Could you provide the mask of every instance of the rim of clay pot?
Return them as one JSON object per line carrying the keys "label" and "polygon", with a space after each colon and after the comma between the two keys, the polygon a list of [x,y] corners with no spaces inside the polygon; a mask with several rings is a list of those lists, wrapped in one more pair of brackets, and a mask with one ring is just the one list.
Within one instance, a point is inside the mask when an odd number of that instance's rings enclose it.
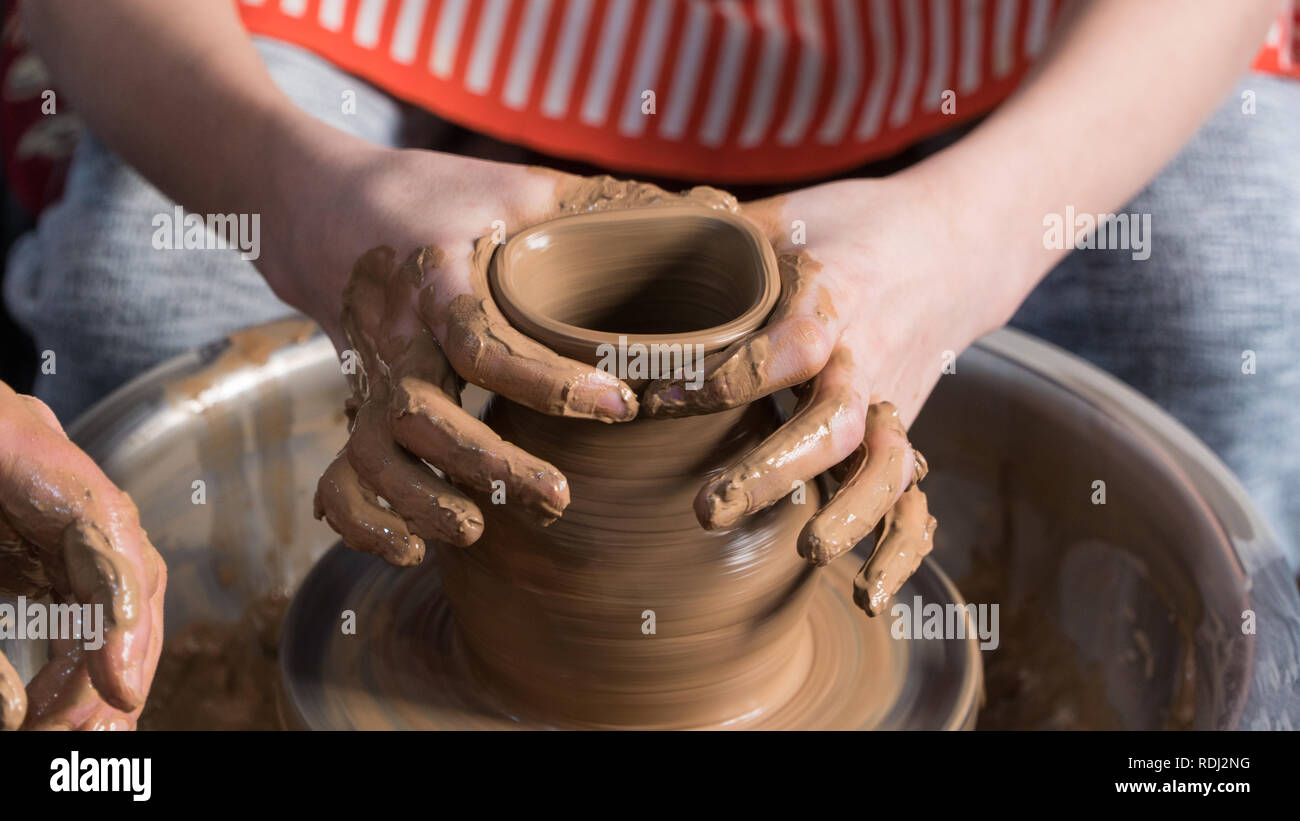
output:
{"label": "rim of clay pot", "polygon": [[[520,331],[561,354],[594,365],[598,360],[597,348],[602,345],[617,345],[621,336],[630,344],[662,344],[703,345],[705,354],[717,352],[761,327],[780,296],[780,278],[771,244],[752,222],[736,214],[692,204],[655,206],[569,215],[542,222],[519,232],[495,250],[487,272],[494,299],[508,320]],[[737,234],[750,260],[718,270],[720,275],[735,277],[727,291],[742,294],[750,290],[755,296],[731,319],[710,327],[663,333],[624,333],[592,329],[566,322],[535,306],[527,290],[541,287],[536,281],[537,269],[520,260],[539,247],[545,248],[557,231],[569,232],[589,225],[609,230],[611,226],[653,218],[675,218],[724,226]],[[592,281],[609,276],[609,272],[592,271]]]}

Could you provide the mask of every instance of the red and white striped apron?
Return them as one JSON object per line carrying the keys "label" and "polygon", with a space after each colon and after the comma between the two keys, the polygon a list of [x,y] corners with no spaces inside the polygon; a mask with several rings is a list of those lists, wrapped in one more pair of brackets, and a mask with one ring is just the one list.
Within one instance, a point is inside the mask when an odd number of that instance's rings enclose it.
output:
{"label": "red and white striped apron", "polygon": [[[724,182],[788,180],[822,175],[878,158],[987,110],[1006,97],[1045,45],[1063,0],[238,0],[248,30],[305,46],[394,94],[461,125],[554,155],[589,161],[615,170]],[[1274,28],[1256,68],[1295,74],[1300,47],[1294,8]]]}
{"label": "red and white striped apron", "polygon": [[[617,173],[645,173],[717,183],[783,181],[820,176],[879,158],[991,108],[1009,94],[1027,67],[1042,50],[1064,0],[234,0],[249,31],[302,45],[388,91],[461,125],[553,155],[590,161]],[[9,184],[33,214],[58,198],[72,141],[48,136],[66,116],[45,117],[38,90],[10,82],[30,61],[12,3],[0,47],[0,145]],[[1288,0],[1253,68],[1300,78],[1300,0]],[[653,92],[654,112],[645,114],[646,92]]]}

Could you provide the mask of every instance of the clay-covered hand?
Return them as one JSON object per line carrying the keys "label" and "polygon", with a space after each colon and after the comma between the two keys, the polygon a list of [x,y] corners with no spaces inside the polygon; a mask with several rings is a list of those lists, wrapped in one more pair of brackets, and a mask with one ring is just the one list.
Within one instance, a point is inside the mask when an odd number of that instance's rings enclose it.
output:
{"label": "clay-covered hand", "polygon": [[829,184],[746,205],[744,212],[774,241],[782,280],[782,298],[763,329],[705,361],[704,381],[693,391],[684,380],[652,382],[641,396],[645,414],[666,417],[703,413],[744,404],[789,386],[800,398],[789,423],[704,486],[696,499],[696,513],[705,528],[725,527],[780,500],[827,469],[843,479],[836,493],[802,530],[797,548],[806,559],[821,566],[848,552],[884,519],[880,542],[855,580],[854,600],[870,614],[877,615],[930,551],[936,523],[917,484],[926,472],[925,460],[908,443],[907,429],[942,372],[945,352],[959,352],[985,330],[974,305],[962,305],[961,291],[938,264],[960,259],[945,253],[943,231],[920,197],[890,181],[855,181]]}
{"label": "clay-covered hand", "polygon": [[492,300],[486,280],[486,263],[496,243],[517,230],[561,213],[563,175],[415,150],[382,153],[381,167],[371,170],[365,207],[339,233],[377,246],[360,254],[342,291],[341,322],[328,317],[329,302],[316,318],[330,332],[344,359],[354,357],[351,437],[318,484],[315,510],[355,549],[376,554],[393,564],[405,566],[421,563],[429,539],[466,547],[478,538],[484,526],[482,512],[465,490],[504,495],[505,504],[519,504],[544,524],[559,516],[570,500],[566,479],[555,467],[504,441],[460,406],[460,394],[466,380],[543,413],[610,422],[631,420],[639,407],[632,390],[614,375],[560,356],[512,328]]}
{"label": "clay-covered hand", "polygon": [[141,527],[135,506],[65,434],[51,410],[34,397],[21,396],[0,382],[0,592],[33,600],[49,594],[56,604],[90,605],[102,611],[102,645],[88,650],[95,636],[67,636],[51,639],[49,660],[25,688],[10,663],[0,654],[0,729],[132,729],[143,706],[161,653],[166,569]]}

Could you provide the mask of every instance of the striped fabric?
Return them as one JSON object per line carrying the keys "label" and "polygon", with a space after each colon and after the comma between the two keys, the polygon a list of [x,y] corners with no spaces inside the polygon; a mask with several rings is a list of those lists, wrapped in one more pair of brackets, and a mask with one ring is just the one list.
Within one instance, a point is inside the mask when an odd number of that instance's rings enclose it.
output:
{"label": "striped fabric", "polygon": [[[891,152],[985,110],[1004,98],[1045,43],[1061,0],[239,0],[249,31],[288,40],[319,52],[346,69],[445,118],[490,135],[556,155],[586,160],[617,170],[728,182],[797,179],[836,171]],[[956,116],[941,111],[944,90],[956,92]],[[648,92],[653,92],[653,114],[646,114]]]}
{"label": "striped fabric", "polygon": [[[736,182],[796,180],[837,171],[889,153],[987,110],[1009,94],[1029,64],[1043,50],[1063,0],[238,0],[250,31],[285,39],[319,52],[344,68],[442,117],[501,139],[625,172]],[[1288,53],[1292,27],[1275,27],[1272,54]]]}
{"label": "striped fabric", "polygon": [[1280,18],[1270,28],[1265,46],[1257,57],[1252,67],[1254,70],[1300,78],[1300,0],[1286,0],[1285,4],[1286,8]]}

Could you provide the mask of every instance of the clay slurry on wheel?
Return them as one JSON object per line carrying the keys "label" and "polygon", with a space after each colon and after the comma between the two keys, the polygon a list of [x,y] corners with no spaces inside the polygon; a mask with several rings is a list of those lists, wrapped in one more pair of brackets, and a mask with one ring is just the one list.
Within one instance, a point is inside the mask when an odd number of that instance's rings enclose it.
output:
{"label": "clay slurry on wheel", "polygon": [[[562,723],[522,714],[502,702],[479,677],[454,621],[438,572],[431,567],[408,570],[395,568],[339,546],[328,552],[304,582],[287,613],[281,662],[286,694],[286,718],[291,728],[450,730],[493,729],[599,728],[612,725]],[[808,670],[784,703],[772,710],[714,727],[730,729],[970,729],[975,723],[981,679],[981,655],[974,640],[897,641],[890,638],[888,620],[865,618],[848,596],[853,566],[841,561],[819,571],[807,612],[804,647],[797,666]],[[932,562],[926,562],[902,590],[903,597],[921,595],[926,601],[962,603],[955,589]],[[355,612],[358,635],[342,635],[336,627],[321,629],[319,613]]]}

